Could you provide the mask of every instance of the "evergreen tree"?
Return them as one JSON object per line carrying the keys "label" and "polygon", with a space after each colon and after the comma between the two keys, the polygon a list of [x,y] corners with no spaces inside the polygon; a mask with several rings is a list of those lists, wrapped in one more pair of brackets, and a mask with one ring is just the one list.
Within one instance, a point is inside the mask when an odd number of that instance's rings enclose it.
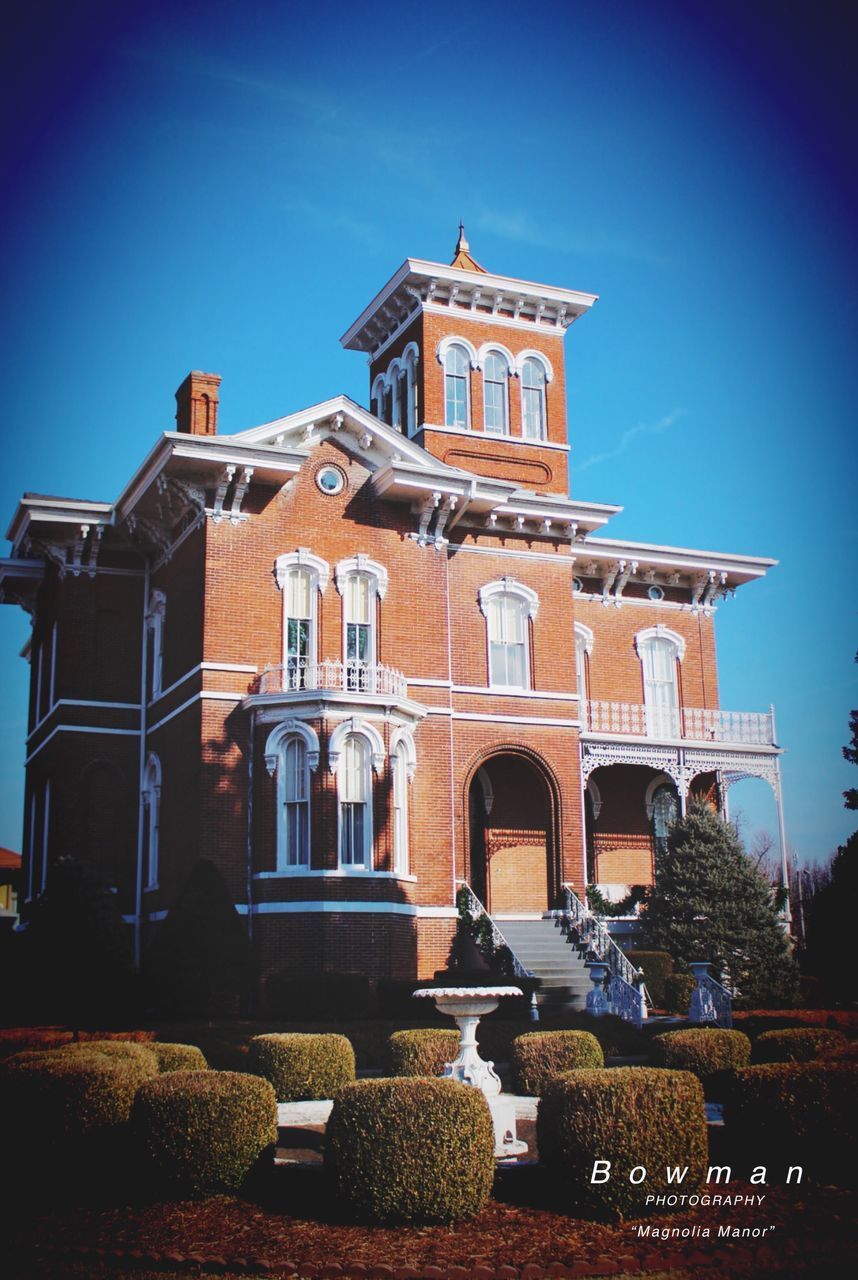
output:
{"label": "evergreen tree", "polygon": [[746,853],[734,827],[722,820],[707,804],[692,802],[687,815],[673,824],[664,848],[656,860],[656,882],[642,910],[641,921],[647,945],[670,953],[677,962],[710,961],[716,977],[727,978],[751,1007],[789,1007],[798,1000],[799,975],[771,888]]}
{"label": "evergreen tree", "polygon": [[[853,709],[850,714],[850,723],[851,739],[850,743],[842,748],[844,758],[851,763],[858,765],[858,709]],[[852,787],[843,792],[845,808],[852,810],[858,809],[858,789]],[[854,660],[858,663],[858,652]]]}

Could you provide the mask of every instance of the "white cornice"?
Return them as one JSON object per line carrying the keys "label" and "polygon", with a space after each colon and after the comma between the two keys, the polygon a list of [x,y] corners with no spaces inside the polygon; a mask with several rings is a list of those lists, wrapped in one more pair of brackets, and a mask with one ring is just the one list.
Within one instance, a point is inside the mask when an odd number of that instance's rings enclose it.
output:
{"label": "white cornice", "polygon": [[493,433],[480,430],[444,426],[436,424],[422,423],[418,427],[414,435],[418,435],[424,431],[461,436],[478,440],[513,444],[527,446],[533,448],[570,452],[570,445],[546,441],[537,441],[525,438],[519,435],[512,435],[508,433]]}
{"label": "white cornice", "polygon": [[714,571],[727,573],[731,580],[727,585],[737,585],[764,576],[769,569],[778,564],[774,559],[679,547],[604,538],[587,538],[578,545],[577,552],[580,562],[592,559],[602,563],[623,558],[635,559],[641,568],[648,566],[700,572]]}

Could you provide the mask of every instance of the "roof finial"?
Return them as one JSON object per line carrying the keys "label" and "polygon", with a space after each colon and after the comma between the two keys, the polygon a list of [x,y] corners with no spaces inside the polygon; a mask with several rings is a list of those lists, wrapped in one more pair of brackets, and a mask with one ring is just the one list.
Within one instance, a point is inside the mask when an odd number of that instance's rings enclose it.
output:
{"label": "roof finial", "polygon": [[465,236],[463,222],[460,218],[459,225],[459,236],[455,251],[456,255],[462,252],[469,253],[469,244]]}

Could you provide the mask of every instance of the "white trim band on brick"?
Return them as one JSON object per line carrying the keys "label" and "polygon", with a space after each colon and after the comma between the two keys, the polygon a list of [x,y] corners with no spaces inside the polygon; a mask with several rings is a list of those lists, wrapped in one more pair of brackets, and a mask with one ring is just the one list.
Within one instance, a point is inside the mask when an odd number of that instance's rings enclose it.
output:
{"label": "white trim band on brick", "polygon": [[58,725],[51,732],[25,759],[25,764],[29,764],[50,742],[60,732],[131,736],[139,736],[139,730],[72,725]]}
{"label": "white trim band on brick", "polygon": [[239,703],[244,700],[245,694],[230,693],[218,691],[207,691],[203,690],[193,695],[183,703],[147,729],[147,733],[151,734],[160,728],[170,720],[191,706],[196,702],[205,700],[224,701]]}
{"label": "white trim band on brick", "polygon": [[252,875],[254,880],[268,880],[302,878],[322,878],[392,880],[414,883],[418,881],[415,875],[364,868],[314,869],[296,866],[274,871],[257,872]]}
{"label": "white trim band on brick", "polygon": [[192,667],[165,689],[160,692],[157,698],[151,699],[148,705],[152,705],[156,702],[161,700],[197,673],[201,671],[213,671],[244,674],[257,674],[259,668],[254,664],[220,663],[203,661]]}
{"label": "white trim band on brick", "polygon": [[[334,901],[320,901],[268,902],[252,904],[252,914],[317,914],[340,913],[393,914],[425,918],[458,919],[458,910],[454,907],[419,906],[414,904],[394,902]],[[248,903],[235,903],[235,909],[241,915],[248,915]]]}
{"label": "white trim band on brick", "polygon": [[448,708],[442,707],[429,707],[426,712],[430,715],[442,715],[449,716],[455,720],[495,722],[525,725],[541,725],[553,727],[559,727],[580,728],[581,723],[579,719],[574,719],[543,717],[509,716],[500,714],[452,711]]}

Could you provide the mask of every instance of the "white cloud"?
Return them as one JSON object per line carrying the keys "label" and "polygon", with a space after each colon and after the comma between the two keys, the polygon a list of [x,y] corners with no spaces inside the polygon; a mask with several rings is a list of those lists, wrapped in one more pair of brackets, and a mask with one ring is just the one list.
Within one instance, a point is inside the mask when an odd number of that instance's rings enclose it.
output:
{"label": "white cloud", "polygon": [[637,437],[658,435],[670,429],[684,416],[685,410],[677,407],[654,423],[640,423],[626,430],[621,436],[615,447],[602,453],[593,455],[576,464],[575,469],[577,473],[616,458],[626,453]]}

